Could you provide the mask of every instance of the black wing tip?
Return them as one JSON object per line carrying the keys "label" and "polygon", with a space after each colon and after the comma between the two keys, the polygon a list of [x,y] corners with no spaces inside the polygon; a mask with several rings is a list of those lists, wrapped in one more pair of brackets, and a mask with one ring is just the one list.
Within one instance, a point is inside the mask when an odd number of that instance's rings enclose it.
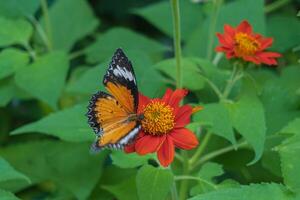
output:
{"label": "black wing tip", "polygon": [[101,135],[102,131],[102,130],[99,123],[98,122],[96,117],[95,114],[94,107],[95,109],[97,99],[103,96],[108,96],[110,95],[104,92],[100,91],[92,95],[92,96],[87,107],[88,110],[86,114],[85,114],[88,119],[88,123],[90,126],[94,131],[97,136]]}
{"label": "black wing tip", "polygon": [[117,62],[121,60],[124,60],[128,62],[129,61],[128,58],[124,52],[122,48],[117,48],[112,58],[113,63],[114,62]]}

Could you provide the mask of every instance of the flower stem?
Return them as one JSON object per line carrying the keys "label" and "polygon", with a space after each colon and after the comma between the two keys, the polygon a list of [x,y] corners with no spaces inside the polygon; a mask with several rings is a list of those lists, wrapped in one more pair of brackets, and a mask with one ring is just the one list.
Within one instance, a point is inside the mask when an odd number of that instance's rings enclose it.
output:
{"label": "flower stem", "polygon": [[[188,180],[182,180],[180,187],[179,194],[179,199],[181,200],[185,200],[188,198],[186,198],[188,190]],[[183,166],[183,173],[181,174],[185,175],[188,175],[189,173],[189,165],[187,152],[183,150],[182,152],[181,150],[182,155],[184,159]]]}
{"label": "flower stem", "polygon": [[222,97],[223,98],[219,100],[227,100],[228,96],[229,96],[232,89],[237,81],[243,77],[243,71],[242,71],[240,66],[237,65],[239,65],[238,61],[237,63],[234,63],[233,68],[233,70],[226,86],[223,93]]}
{"label": "flower stem", "polygon": [[190,166],[193,166],[195,163],[203,153],[206,147],[209,142],[210,139],[212,135],[211,133],[207,133],[207,134],[204,138],[201,144],[200,146],[199,144],[199,146],[195,153],[189,161]]}
{"label": "flower stem", "polygon": [[200,74],[202,77],[207,83],[215,93],[218,97],[220,100],[223,96],[223,95],[217,86],[209,79],[205,76],[201,74]]}
{"label": "flower stem", "polygon": [[247,141],[242,141],[235,145],[231,145],[217,150],[212,152],[205,155],[192,166],[191,165],[191,170],[192,170],[209,160],[210,160],[216,157],[231,151],[236,149],[239,148],[247,147],[249,145]]}
{"label": "flower stem", "polygon": [[52,32],[50,20],[48,9],[47,1],[45,0],[41,0],[41,5],[44,18],[45,24],[45,30],[47,35],[48,41],[48,47],[51,51],[52,49]]}
{"label": "flower stem", "polygon": [[214,189],[217,189],[217,186],[214,184],[206,180],[199,177],[189,176],[177,176],[176,175],[175,180],[194,180],[199,181],[205,183],[210,186]]}
{"label": "flower stem", "polygon": [[36,59],[36,54],[34,50],[32,48],[28,42],[24,42],[26,43],[23,43],[23,47],[26,49],[30,56],[33,60],[34,62]]}
{"label": "flower stem", "polygon": [[181,60],[181,42],[180,23],[180,17],[179,0],[170,0],[171,5],[172,9],[173,23],[173,32],[174,38],[173,42],[174,46],[176,63],[176,69],[177,73],[176,78],[176,88],[182,88],[182,79]]}
{"label": "flower stem", "polygon": [[215,33],[217,22],[218,17],[221,5],[223,0],[213,0],[213,8],[211,16],[210,24],[209,29],[208,43],[207,52],[207,59],[211,60],[212,59],[213,47],[215,35]]}
{"label": "flower stem", "polygon": [[178,200],[178,196],[177,191],[176,184],[174,181],[171,189],[171,194],[172,200]]}
{"label": "flower stem", "polygon": [[267,7],[266,5],[264,9],[265,13],[269,13],[274,11],[284,6],[290,2],[292,0],[278,0],[274,2],[267,5]]}

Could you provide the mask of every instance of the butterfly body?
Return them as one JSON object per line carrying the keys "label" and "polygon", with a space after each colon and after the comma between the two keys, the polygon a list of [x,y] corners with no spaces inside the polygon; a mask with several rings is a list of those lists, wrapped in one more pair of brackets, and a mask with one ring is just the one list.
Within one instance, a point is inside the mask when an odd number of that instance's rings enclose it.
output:
{"label": "butterfly body", "polygon": [[106,73],[103,79],[103,83],[106,88],[108,93],[102,91],[98,92],[92,96],[88,108],[87,116],[89,125],[93,128],[97,138],[92,147],[95,150],[99,150],[105,147],[121,149],[132,140],[133,140],[141,128],[140,121],[144,116],[137,114],[138,102],[138,90],[135,75],[131,63],[121,49],[117,49],[114,55]]}

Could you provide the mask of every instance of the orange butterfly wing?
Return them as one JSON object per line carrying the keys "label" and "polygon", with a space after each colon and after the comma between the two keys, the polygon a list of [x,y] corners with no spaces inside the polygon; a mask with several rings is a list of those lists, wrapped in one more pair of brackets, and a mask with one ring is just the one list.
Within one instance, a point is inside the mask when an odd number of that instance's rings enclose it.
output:
{"label": "orange butterfly wing", "polygon": [[140,125],[137,119],[138,92],[134,72],[131,63],[127,58],[121,49],[118,49],[114,55],[107,71],[104,77],[103,83],[110,94],[103,92],[99,92],[92,96],[87,115],[89,119],[89,124],[94,130],[97,136],[97,140],[94,144],[93,148],[96,150],[100,149],[104,147],[121,148],[133,139],[140,129]]}

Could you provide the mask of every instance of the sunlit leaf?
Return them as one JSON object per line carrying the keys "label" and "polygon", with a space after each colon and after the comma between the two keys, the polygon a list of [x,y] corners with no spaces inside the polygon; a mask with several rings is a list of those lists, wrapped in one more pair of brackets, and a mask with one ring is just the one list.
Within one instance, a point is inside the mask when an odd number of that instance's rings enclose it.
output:
{"label": "sunlit leaf", "polygon": [[117,27],[118,28],[113,28],[100,35],[97,36],[96,41],[85,50],[87,57],[88,61],[93,63],[106,60],[109,58],[111,58],[116,49],[121,47],[126,52],[130,50],[134,50],[136,51],[139,49],[148,54],[153,55],[161,53],[166,50],[168,50],[168,48],[156,41],[133,31],[125,28]]}
{"label": "sunlit leaf", "polygon": [[136,178],[137,188],[139,199],[148,200],[164,200],[169,192],[171,188],[171,186],[173,182],[173,176],[171,172],[167,169],[155,168],[149,165],[144,165],[139,171]]}
{"label": "sunlit leaf", "polygon": [[[268,18],[267,23],[267,29],[268,35],[274,38],[274,43],[271,48],[277,51],[285,51],[289,49],[298,45],[299,45],[300,41],[300,21],[296,17],[292,17],[280,15],[275,15]],[[282,31],[282,27],[289,27],[289,31]]]}
{"label": "sunlit leaf", "polygon": [[[200,74],[200,70],[196,64],[192,60],[188,59],[183,59],[181,65],[182,65],[182,69],[180,73],[182,74],[182,78],[183,86],[184,87],[191,90],[198,90],[203,88],[204,86],[204,81],[201,75]],[[177,74],[176,63],[175,59],[169,59],[160,62],[155,65],[156,68],[173,79],[176,80],[177,78]]]}
{"label": "sunlit leaf", "polygon": [[[70,50],[76,41],[82,38],[93,31],[98,26],[99,22],[95,17],[87,1],[83,0],[58,0],[60,1],[55,1],[54,5],[51,6],[49,10],[49,18],[51,35],[49,39],[52,44],[54,49],[65,50]],[[41,19],[41,21],[44,26],[46,31],[48,28],[47,26],[44,15]]]}
{"label": "sunlit leaf", "polygon": [[[144,18],[159,29],[170,37],[173,37],[173,32],[172,15],[171,4],[167,1],[163,1],[132,11],[136,14]],[[198,25],[203,23],[203,12],[201,12],[201,6],[193,3],[189,1],[179,1],[180,5],[181,25],[182,39],[186,39],[190,34]]]}
{"label": "sunlit leaf", "polygon": [[121,168],[134,168],[140,166],[144,164],[147,164],[149,159],[153,158],[153,156],[151,155],[140,156],[135,153],[126,154],[125,152],[119,151],[113,151],[111,155],[112,160],[114,165],[115,165]]}
{"label": "sunlit leaf", "polygon": [[6,1],[8,0],[0,0],[0,11],[1,15],[8,17],[20,17],[34,15],[39,6],[40,2],[39,0],[12,0]]}
{"label": "sunlit leaf", "polygon": [[32,133],[35,132],[42,133],[54,136],[66,141],[74,142],[87,141],[93,141],[95,136],[92,130],[89,126],[87,122],[87,118],[85,115],[87,111],[87,105],[77,105],[77,106],[60,111],[49,115],[36,122],[31,123],[14,130],[11,134],[15,135],[16,134]]}
{"label": "sunlit leaf", "polygon": [[230,188],[222,190],[218,190],[213,192],[211,192],[204,194],[199,195],[189,199],[190,200],[221,200],[219,199],[226,200],[263,200],[267,199],[278,200],[288,200],[292,198],[287,194],[285,194],[285,192],[284,188],[280,185],[278,185],[273,183],[271,184],[254,184],[247,186],[242,186],[238,188]]}
{"label": "sunlit leaf", "polygon": [[0,157],[0,172],[1,170],[0,178],[0,182],[3,182],[13,180],[19,180],[17,179],[28,181],[26,182],[30,182],[29,178],[17,171],[10,165],[7,161]]}
{"label": "sunlit leaf", "polygon": [[6,18],[0,17],[0,28],[1,26],[0,33],[0,47],[2,46],[6,46],[10,45],[19,44],[23,45],[27,43],[32,34],[33,29],[31,25],[28,21],[22,19],[18,19],[14,20]]}
{"label": "sunlit leaf", "polygon": [[208,104],[204,105],[204,109],[200,112],[196,113],[194,116],[194,121],[198,121],[208,126],[209,131],[213,134],[219,135],[219,136],[223,137],[228,140],[233,144],[235,144],[236,143],[234,135],[232,121],[231,121],[229,113],[226,107],[227,106],[222,103],[215,103],[211,104]]}
{"label": "sunlit leaf", "polygon": [[138,200],[136,185],[135,177],[133,176],[134,177],[130,177],[125,180],[121,181],[121,182],[114,185],[103,185],[102,188],[110,192],[119,200]]}
{"label": "sunlit leaf", "polygon": [[39,58],[32,64],[17,71],[15,78],[16,84],[21,88],[30,94],[44,102],[50,105],[51,107],[56,108],[58,99],[62,92],[64,85],[67,73],[68,67],[68,62],[67,55],[62,52],[53,52]]}
{"label": "sunlit leaf", "polygon": [[18,200],[20,199],[16,197],[13,193],[0,189],[0,197],[4,200]]}

